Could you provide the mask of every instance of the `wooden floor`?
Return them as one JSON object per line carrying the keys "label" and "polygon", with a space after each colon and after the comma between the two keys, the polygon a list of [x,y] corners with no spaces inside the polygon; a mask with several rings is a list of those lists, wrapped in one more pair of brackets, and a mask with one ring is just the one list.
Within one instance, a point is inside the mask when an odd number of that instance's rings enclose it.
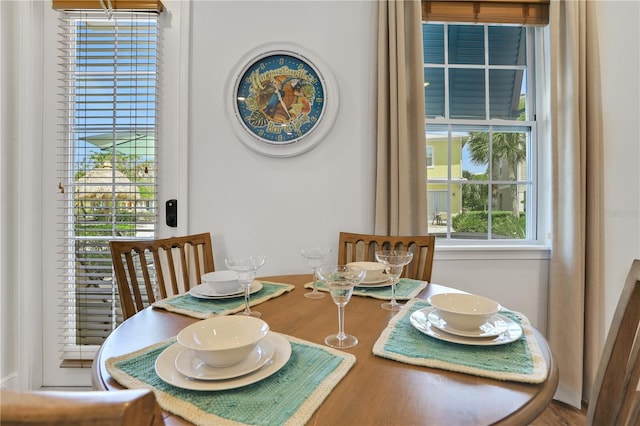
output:
{"label": "wooden floor", "polygon": [[572,406],[554,400],[544,412],[530,426],[581,426],[586,424],[586,414],[587,410],[585,406],[580,410]]}

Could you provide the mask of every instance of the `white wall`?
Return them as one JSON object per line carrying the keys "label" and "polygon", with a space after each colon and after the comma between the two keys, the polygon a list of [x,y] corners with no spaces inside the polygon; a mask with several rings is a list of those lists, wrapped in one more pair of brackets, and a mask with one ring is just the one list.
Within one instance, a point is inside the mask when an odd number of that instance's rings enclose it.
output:
{"label": "white wall", "polygon": [[[10,126],[6,124],[15,120],[14,108],[16,96],[15,90],[9,82],[16,77],[16,69],[13,62],[4,59],[8,57],[15,57],[18,46],[9,42],[9,35],[17,32],[12,19],[15,12],[12,3],[0,3],[0,76],[0,139],[2,143],[0,147],[0,193],[5,194],[5,202],[14,202],[14,193],[7,190],[11,176],[15,171],[11,169],[11,153],[9,141],[15,139],[16,126]],[[14,351],[7,349],[15,346],[16,340],[9,322],[18,315],[15,306],[15,287],[7,284],[15,279],[15,271],[11,264],[4,256],[0,256],[0,323],[3,327],[0,331],[0,373],[1,384],[10,385],[18,377]],[[0,253],[7,253],[10,248],[10,234],[11,224],[15,219],[12,211],[3,209],[0,218]]]}
{"label": "white wall", "polygon": [[[171,150],[161,152],[160,161],[166,164],[177,159],[178,172],[161,177],[160,200],[179,198],[180,227],[176,230],[161,226],[161,234],[212,231],[216,264],[220,268],[226,254],[265,253],[269,259],[261,274],[305,273],[307,269],[298,252],[302,246],[315,244],[337,247],[338,231],[371,232],[373,227],[375,144],[375,1],[317,1],[294,2],[249,1],[165,1],[164,76],[161,133]],[[224,96],[230,72],[247,51],[268,41],[294,41],[322,58],[334,75],[340,91],[340,111],[331,132],[314,150],[293,158],[271,158],[254,153],[239,142],[226,118]],[[598,20],[602,57],[605,155],[607,221],[605,226],[607,306],[615,301],[632,257],[640,257],[640,180],[638,176],[638,65],[640,51],[608,47],[638,42],[638,30],[632,21],[638,17],[637,2],[600,2]],[[18,141],[10,135],[26,125],[12,119],[3,91],[2,98],[2,169],[0,177],[3,193],[11,181],[14,195],[31,188],[20,181],[16,168],[7,168],[5,155],[14,157],[27,144],[35,144],[36,152],[43,151],[43,201],[27,209],[2,205],[1,229],[1,356],[0,386],[14,385],[16,376],[27,388],[34,382],[19,372],[37,371],[42,348],[24,362],[29,346],[23,343],[12,348],[22,330],[17,324],[30,316],[29,301],[22,301],[14,294],[25,278],[15,279],[5,271],[6,264],[24,264],[25,259],[17,259],[10,243],[3,238],[18,216],[38,229],[42,204],[47,206],[55,197],[48,186],[54,181],[50,140],[36,137]],[[441,248],[437,250],[433,281],[496,297],[506,306],[524,312],[543,333],[546,328],[546,305],[548,261],[542,252],[458,250]],[[0,4],[1,87],[4,91],[13,77],[5,65],[18,60],[18,51],[10,41],[34,32],[26,26],[4,25],[15,20],[17,13],[2,0]],[[52,103],[56,88],[45,83],[42,134],[49,135],[55,119]],[[53,235],[46,234],[43,241],[42,279],[35,286],[50,281],[53,255],[50,246]],[[44,37],[44,52],[31,51],[48,71],[55,66],[50,60],[55,51],[55,36]],[[50,31],[52,15],[48,1],[37,2],[45,15],[45,24],[36,22],[41,33]],[[30,332],[38,336],[40,324],[32,322]],[[43,328],[49,327],[51,311],[45,313]],[[22,158],[24,168],[34,166]],[[46,385],[60,384],[57,377]],[[75,377],[68,384],[78,384]]]}
{"label": "white wall", "polygon": [[[254,2],[194,2],[192,9],[193,38],[190,75],[189,228],[194,231],[208,230],[214,234],[214,253],[217,268],[223,268],[225,255],[266,254],[269,259],[260,272],[267,275],[306,271],[305,263],[298,252],[303,246],[320,244],[336,247],[339,230],[368,231],[372,228],[375,138],[371,117],[374,111],[374,59],[371,53],[375,39],[374,17],[375,3],[358,1]],[[292,158],[273,158],[253,152],[238,140],[226,114],[230,99],[226,97],[227,82],[245,54],[261,44],[293,41],[322,58],[335,78],[340,94],[339,112],[334,125],[325,139],[312,151]]]}
{"label": "white wall", "polygon": [[604,2],[594,2],[600,59],[602,109],[603,113],[602,121],[604,148],[602,163],[604,170],[604,197],[605,219],[604,226],[605,280],[607,291],[602,295],[605,309],[602,325],[605,336],[632,260],[640,257],[640,49],[640,29],[637,24],[640,17],[640,1],[609,1]]}

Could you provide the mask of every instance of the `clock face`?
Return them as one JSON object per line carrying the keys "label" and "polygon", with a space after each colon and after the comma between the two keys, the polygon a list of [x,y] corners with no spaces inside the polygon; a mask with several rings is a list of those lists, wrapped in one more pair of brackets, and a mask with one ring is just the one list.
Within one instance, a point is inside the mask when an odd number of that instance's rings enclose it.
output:
{"label": "clock face", "polygon": [[242,125],[258,139],[267,143],[276,145],[296,143],[312,132],[322,118],[325,99],[325,90],[322,79],[317,70],[308,62],[299,57],[284,53],[276,53],[262,57],[250,64],[239,80],[237,89],[236,106]]}
{"label": "clock face", "polygon": [[337,115],[338,103],[338,93],[333,77],[320,59],[296,44],[288,43],[279,43],[259,46],[245,56],[231,75],[228,85],[227,112],[236,133],[240,140],[252,149],[266,155],[286,157],[299,154],[313,148],[326,134],[331,127]]}

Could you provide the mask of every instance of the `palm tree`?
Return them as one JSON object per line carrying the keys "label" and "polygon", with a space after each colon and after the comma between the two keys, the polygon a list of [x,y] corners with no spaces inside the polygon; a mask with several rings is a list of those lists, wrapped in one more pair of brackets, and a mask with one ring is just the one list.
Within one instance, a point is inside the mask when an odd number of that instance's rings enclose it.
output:
{"label": "palm tree", "polygon": [[[494,133],[492,139],[491,150],[489,142],[489,133],[485,132],[471,132],[469,137],[465,143],[469,145],[470,156],[471,162],[477,165],[489,164],[492,179],[496,179],[497,169],[496,165],[500,159],[506,161],[508,172],[508,180],[513,181],[517,180],[518,165],[526,159],[526,146],[525,135],[522,133],[511,132],[507,133]],[[517,218],[519,215],[519,202],[517,190],[512,188],[510,192],[513,216]],[[489,162],[490,151],[492,159]]]}
{"label": "palm tree", "polygon": [[463,170],[463,177],[468,181],[484,181],[484,184],[463,184],[462,187],[463,208],[466,210],[487,211],[487,196],[486,185],[487,178],[486,174],[475,175],[466,170]]}

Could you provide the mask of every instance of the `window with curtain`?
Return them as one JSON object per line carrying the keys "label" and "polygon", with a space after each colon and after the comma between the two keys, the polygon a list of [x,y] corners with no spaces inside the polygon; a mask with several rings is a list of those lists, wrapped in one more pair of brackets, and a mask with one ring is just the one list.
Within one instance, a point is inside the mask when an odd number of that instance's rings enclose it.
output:
{"label": "window with curtain", "polygon": [[[429,213],[429,232],[447,240],[467,240],[525,242],[537,241],[537,163],[539,146],[536,117],[536,78],[542,70],[537,68],[535,40],[538,26],[509,23],[476,22],[491,2],[423,2],[423,46],[427,152],[432,152],[427,179],[427,193]],[[544,24],[545,10],[536,8],[529,17],[536,17],[535,25]],[[508,12],[521,20],[525,7]],[[537,7],[546,2],[529,1]],[[509,22],[505,17],[495,22]],[[483,15],[490,22],[492,15]],[[443,21],[430,21],[436,17]]]}
{"label": "window with curtain", "polygon": [[90,364],[82,361],[92,359],[98,347],[121,320],[118,296],[112,269],[109,241],[118,238],[154,238],[157,212],[156,188],[157,166],[156,161],[157,131],[158,55],[159,42],[157,13],[114,10],[68,10],[60,12],[59,23],[60,102],[59,165],[60,181],[59,230],[60,278],[60,332],[63,366],[82,366]]}

